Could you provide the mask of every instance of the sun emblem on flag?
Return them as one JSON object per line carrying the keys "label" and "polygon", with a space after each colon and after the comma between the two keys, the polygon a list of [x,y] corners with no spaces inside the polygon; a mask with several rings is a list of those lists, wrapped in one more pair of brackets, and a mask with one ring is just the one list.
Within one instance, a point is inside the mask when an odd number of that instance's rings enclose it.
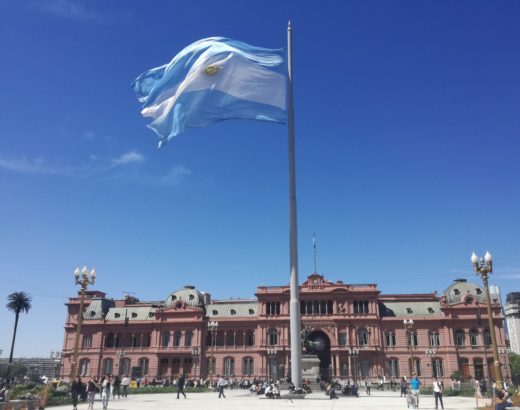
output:
{"label": "sun emblem on flag", "polygon": [[221,67],[216,65],[211,65],[204,69],[204,71],[206,74],[211,76],[217,74],[221,69]]}

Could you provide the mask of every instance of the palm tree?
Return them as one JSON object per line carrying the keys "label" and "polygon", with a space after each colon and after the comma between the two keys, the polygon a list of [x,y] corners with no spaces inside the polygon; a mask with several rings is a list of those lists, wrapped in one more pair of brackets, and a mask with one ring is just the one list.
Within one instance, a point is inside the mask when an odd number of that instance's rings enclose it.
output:
{"label": "palm tree", "polygon": [[31,308],[31,299],[30,295],[25,292],[14,292],[8,296],[8,302],[6,306],[8,310],[15,314],[15,322],[13,335],[11,347],[7,372],[7,377],[9,377],[10,368],[12,364],[15,341],[19,317],[20,313],[23,312],[28,313]]}

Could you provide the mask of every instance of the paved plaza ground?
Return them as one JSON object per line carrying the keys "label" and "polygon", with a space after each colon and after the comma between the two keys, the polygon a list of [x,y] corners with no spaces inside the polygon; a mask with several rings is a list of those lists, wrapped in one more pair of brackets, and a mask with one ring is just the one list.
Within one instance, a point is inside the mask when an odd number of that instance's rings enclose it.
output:
{"label": "paved plaza ground", "polygon": [[[384,392],[374,391],[371,396],[362,395],[357,398],[342,396],[338,399],[330,400],[321,391],[307,395],[305,399],[295,400],[280,399],[276,400],[269,400],[259,396],[252,395],[246,390],[226,390],[226,399],[218,399],[218,393],[188,393],[187,399],[182,398],[177,400],[175,393],[130,395],[128,398],[111,400],[108,407],[109,410],[149,410],[162,409],[215,410],[228,410],[241,409],[256,410],[287,409],[291,408],[302,409],[342,409],[367,410],[382,409],[386,410],[407,408],[405,397],[401,398],[397,392]],[[444,397],[445,409],[457,410],[462,409],[476,409],[476,403],[474,398],[455,397]],[[434,409],[434,396],[421,396],[420,409]],[[70,410],[72,406],[62,406],[51,408],[57,410]],[[94,410],[102,410],[101,402],[97,400]],[[87,404],[83,403],[78,406],[78,410],[87,410]],[[484,406],[483,402],[478,406]]]}

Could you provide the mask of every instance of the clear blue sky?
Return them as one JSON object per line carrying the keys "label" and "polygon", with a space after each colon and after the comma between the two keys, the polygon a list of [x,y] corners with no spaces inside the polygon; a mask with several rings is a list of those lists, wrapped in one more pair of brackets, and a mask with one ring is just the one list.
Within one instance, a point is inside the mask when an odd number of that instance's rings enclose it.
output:
{"label": "clear blue sky", "polygon": [[300,280],[312,272],[312,232],[317,232],[319,272],[329,279],[357,283],[377,283],[384,293],[443,291],[456,276],[476,280],[469,260],[472,250],[493,252],[496,272],[492,280],[505,293],[519,290],[520,266],[520,141],[520,3],[516,1],[261,1],[27,1],[4,0],[0,5],[0,242],[0,347],[5,357],[9,350],[13,317],[4,307],[8,293],[24,289],[33,296],[33,310],[21,319],[15,356],[45,355],[62,346],[65,300],[76,292],[72,270],[84,264],[98,269],[96,288],[120,298],[125,290],[144,300],[157,300],[190,283],[218,298],[253,296],[257,285],[286,285],[289,279],[288,226],[287,127],[254,121],[233,121],[186,132],[159,151],[155,134],[146,127],[130,84],[139,73],[169,61],[183,47],[206,36],[227,36],[261,47],[285,47],[287,20],[294,25],[294,52]]}

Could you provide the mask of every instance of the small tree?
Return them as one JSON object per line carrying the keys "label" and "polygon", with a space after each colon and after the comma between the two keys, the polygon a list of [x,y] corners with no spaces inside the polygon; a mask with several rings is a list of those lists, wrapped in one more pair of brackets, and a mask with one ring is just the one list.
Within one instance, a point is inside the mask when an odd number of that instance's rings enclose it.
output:
{"label": "small tree", "polygon": [[459,381],[462,381],[463,379],[462,375],[460,371],[456,371],[452,373],[451,378],[452,379]]}
{"label": "small tree", "polygon": [[517,386],[520,384],[520,355],[511,352],[510,354],[509,352],[509,362],[511,371],[512,383]]}
{"label": "small tree", "polygon": [[[11,366],[10,371],[10,373],[11,377],[16,377],[20,379],[24,377],[27,373],[27,368],[23,365],[19,363],[15,363]],[[0,368],[0,377],[6,377],[8,376],[7,371],[8,373],[8,366],[7,366]]]}
{"label": "small tree", "polygon": [[9,371],[12,364],[14,348],[16,337],[17,329],[19,318],[20,313],[24,312],[28,313],[31,308],[31,297],[25,292],[14,292],[8,296],[8,302],[6,306],[8,310],[15,314],[15,321],[12,341],[7,372],[7,377],[9,377]]}

